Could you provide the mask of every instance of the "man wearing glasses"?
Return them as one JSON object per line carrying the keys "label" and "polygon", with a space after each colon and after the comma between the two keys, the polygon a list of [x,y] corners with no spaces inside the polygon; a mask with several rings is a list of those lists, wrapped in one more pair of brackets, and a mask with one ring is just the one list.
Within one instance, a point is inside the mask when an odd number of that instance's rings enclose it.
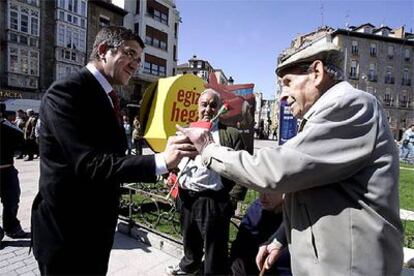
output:
{"label": "man wearing glasses", "polygon": [[[177,136],[170,139],[164,152],[156,155],[132,156],[125,156],[127,145],[125,134],[120,121],[119,100],[113,90],[113,85],[126,85],[139,66],[144,44],[141,39],[130,30],[120,27],[106,27],[97,34],[89,62],[86,67],[64,80],[53,83],[43,97],[40,110],[41,126],[39,139],[41,156],[39,190],[32,207],[32,237],[34,253],[42,275],[66,274],[71,275],[106,275],[118,214],[120,182],[155,181],[157,174],[163,174],[176,167],[183,156],[191,157],[195,156],[193,147],[184,136]],[[95,119],[92,123],[85,119],[90,117],[92,109]]]}

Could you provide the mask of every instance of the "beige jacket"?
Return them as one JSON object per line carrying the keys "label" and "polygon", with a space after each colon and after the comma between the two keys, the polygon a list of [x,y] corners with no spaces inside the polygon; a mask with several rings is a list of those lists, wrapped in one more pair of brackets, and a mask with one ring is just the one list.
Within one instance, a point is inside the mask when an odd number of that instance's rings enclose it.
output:
{"label": "beige jacket", "polygon": [[244,186],[260,191],[277,191],[286,193],[284,208],[284,218],[292,261],[293,275],[400,275],[403,260],[402,241],[402,226],[399,216],[399,202],[398,187],[399,169],[398,152],[385,115],[381,106],[373,95],[354,89],[348,82],[341,82],[330,89],[319,99],[305,115],[307,122],[302,132],[282,146],[275,148],[265,148],[260,150],[253,156],[244,151],[236,151],[213,144],[206,147],[202,154],[203,163],[212,169]]}

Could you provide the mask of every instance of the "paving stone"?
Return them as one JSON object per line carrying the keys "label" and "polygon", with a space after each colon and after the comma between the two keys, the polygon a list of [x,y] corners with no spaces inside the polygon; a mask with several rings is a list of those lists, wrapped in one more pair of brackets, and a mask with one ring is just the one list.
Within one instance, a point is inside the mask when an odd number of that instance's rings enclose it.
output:
{"label": "paving stone", "polygon": [[5,275],[7,273],[8,276],[10,272],[11,273],[15,270],[24,266],[25,266],[24,262],[16,262],[0,269],[0,275]]}

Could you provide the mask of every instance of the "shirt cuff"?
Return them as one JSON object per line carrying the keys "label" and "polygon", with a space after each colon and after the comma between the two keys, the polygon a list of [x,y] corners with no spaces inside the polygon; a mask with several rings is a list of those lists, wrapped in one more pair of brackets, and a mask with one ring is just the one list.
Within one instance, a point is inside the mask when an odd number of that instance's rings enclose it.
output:
{"label": "shirt cuff", "polygon": [[157,153],[159,154],[155,154],[155,174],[157,175],[161,175],[165,174],[169,172],[166,164],[165,159],[162,153]]}

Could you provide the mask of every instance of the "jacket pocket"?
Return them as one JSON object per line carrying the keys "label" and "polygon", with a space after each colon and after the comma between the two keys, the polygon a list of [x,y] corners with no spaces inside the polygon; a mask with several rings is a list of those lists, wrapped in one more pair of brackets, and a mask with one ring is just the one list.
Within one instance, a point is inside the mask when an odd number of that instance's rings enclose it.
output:
{"label": "jacket pocket", "polygon": [[306,205],[302,203],[301,206],[303,214],[303,218],[307,221],[305,221],[304,225],[308,225],[308,227],[305,231],[306,238],[308,242],[307,243],[308,246],[310,251],[309,253],[311,254],[313,258],[315,263],[319,263],[318,254],[318,250],[316,244],[316,239],[315,239],[313,223],[311,219],[310,213]]}

